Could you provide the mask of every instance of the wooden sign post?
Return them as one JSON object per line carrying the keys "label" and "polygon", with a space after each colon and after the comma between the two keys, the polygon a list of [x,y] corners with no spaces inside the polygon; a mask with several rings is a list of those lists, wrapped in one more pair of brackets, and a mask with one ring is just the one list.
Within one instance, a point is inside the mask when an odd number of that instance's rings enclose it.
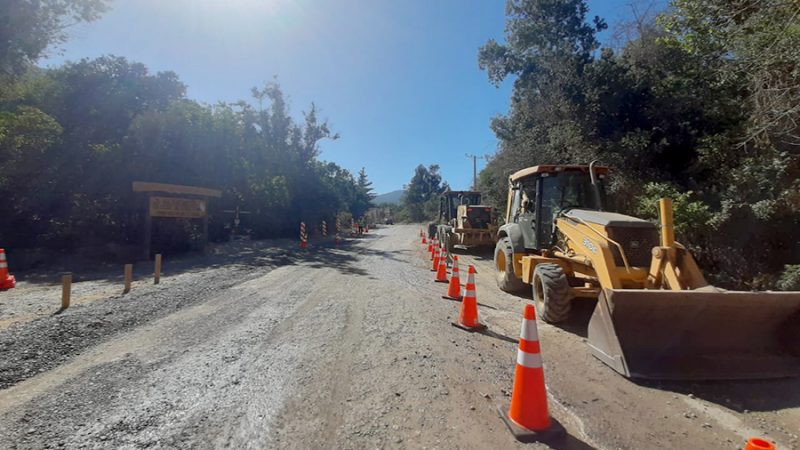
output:
{"label": "wooden sign post", "polygon": [[141,192],[146,194],[145,215],[142,243],[142,256],[146,259],[150,260],[152,225],[153,217],[162,218],[173,218],[196,219],[202,220],[202,243],[204,252],[208,239],[208,198],[220,198],[223,193],[219,190],[189,186],[135,181],[132,186],[134,192]]}

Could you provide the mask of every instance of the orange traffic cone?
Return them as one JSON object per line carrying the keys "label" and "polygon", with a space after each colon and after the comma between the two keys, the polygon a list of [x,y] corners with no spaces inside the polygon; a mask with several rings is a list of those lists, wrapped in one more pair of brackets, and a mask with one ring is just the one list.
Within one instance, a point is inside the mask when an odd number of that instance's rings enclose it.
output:
{"label": "orange traffic cone", "polygon": [[446,259],[444,255],[440,255],[439,262],[437,271],[436,276],[434,282],[448,282],[447,276],[447,272]]}
{"label": "orange traffic cone", "polygon": [[425,235],[421,233],[421,242],[423,245],[427,244],[427,241]]}
{"label": "orange traffic cone", "polygon": [[744,450],[775,450],[776,446],[773,443],[762,438],[749,438]]}
{"label": "orange traffic cone", "polygon": [[458,261],[458,256],[454,256],[453,259],[452,270],[452,274],[450,278],[448,287],[448,291],[446,296],[442,296],[442,298],[447,299],[459,301],[461,300],[461,290],[459,274]]}
{"label": "orange traffic cone", "polygon": [[432,254],[433,250],[433,246],[434,238],[431,238],[428,242],[428,247],[427,249],[428,253]]}
{"label": "orange traffic cone", "polygon": [[470,332],[481,331],[485,330],[487,327],[479,322],[478,317],[478,312],[476,295],[475,291],[474,266],[470,265],[468,269],[468,277],[465,289],[465,294],[462,300],[461,309],[457,323],[452,323],[452,325]]}
{"label": "orange traffic cone", "polygon": [[535,307],[531,304],[525,304],[524,315],[522,324],[510,408],[506,411],[499,409],[500,415],[514,436],[522,442],[537,441],[564,435],[564,428],[549,416],[547,396],[537,327],[535,317]]}
{"label": "orange traffic cone", "polygon": [[8,266],[4,249],[0,248],[0,290],[10,289],[15,287],[15,277],[9,273]]}
{"label": "orange traffic cone", "polygon": [[438,247],[435,247],[434,250],[431,271],[437,271],[438,269],[440,257],[440,252]]}

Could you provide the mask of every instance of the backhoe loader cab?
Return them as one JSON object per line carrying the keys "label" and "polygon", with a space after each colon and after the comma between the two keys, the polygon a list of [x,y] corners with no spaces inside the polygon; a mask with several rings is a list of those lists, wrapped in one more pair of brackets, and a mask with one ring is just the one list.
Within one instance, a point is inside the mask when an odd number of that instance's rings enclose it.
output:
{"label": "backhoe loader cab", "polygon": [[663,199],[659,202],[660,226],[645,220],[604,210],[606,199],[604,182],[609,170],[593,165],[541,165],[521,170],[510,176],[505,222],[498,230],[494,256],[497,283],[501,289],[510,292],[531,289],[538,317],[546,322],[555,323],[567,320],[573,299],[584,297],[598,300],[588,327],[588,342],[594,356],[628,377],[668,379],[708,379],[763,378],[800,375],[800,292],[733,292],[717,289],[707,283],[690,252],[674,239],[671,200]]}

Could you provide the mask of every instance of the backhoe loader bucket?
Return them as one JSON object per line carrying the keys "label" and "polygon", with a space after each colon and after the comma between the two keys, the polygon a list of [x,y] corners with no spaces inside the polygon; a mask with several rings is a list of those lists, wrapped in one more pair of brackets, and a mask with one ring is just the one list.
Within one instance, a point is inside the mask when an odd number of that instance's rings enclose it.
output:
{"label": "backhoe loader bucket", "polygon": [[736,292],[702,288],[688,291],[607,289],[601,292],[588,329],[589,344],[595,356],[626,377],[654,379],[693,380],[776,378],[800,375],[800,292]]}

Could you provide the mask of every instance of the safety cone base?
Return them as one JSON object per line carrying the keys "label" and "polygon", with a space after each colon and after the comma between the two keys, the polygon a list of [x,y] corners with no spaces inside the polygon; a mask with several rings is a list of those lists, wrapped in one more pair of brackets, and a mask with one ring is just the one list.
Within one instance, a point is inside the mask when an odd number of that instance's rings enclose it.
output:
{"label": "safety cone base", "polygon": [[15,277],[12,275],[8,275],[6,279],[4,280],[0,280],[0,290],[2,290],[11,289],[15,287]]}
{"label": "safety cone base", "polygon": [[470,332],[479,332],[487,330],[488,327],[484,324],[480,324],[475,327],[468,327],[461,324],[457,322],[451,322],[451,325],[457,328]]}
{"label": "safety cone base", "polygon": [[462,301],[463,297],[452,297],[445,295],[443,295],[442,298],[443,299],[455,301]]}
{"label": "safety cone base", "polygon": [[440,283],[448,283],[450,282],[446,279],[442,280],[434,280],[435,282]]}
{"label": "safety cone base", "polygon": [[509,410],[508,406],[498,406],[497,409],[499,415],[514,437],[519,441],[524,443],[541,442],[551,442],[563,439],[566,435],[566,430],[555,418],[551,417],[551,424],[549,428],[537,431],[525,428],[517,424],[509,418]]}

